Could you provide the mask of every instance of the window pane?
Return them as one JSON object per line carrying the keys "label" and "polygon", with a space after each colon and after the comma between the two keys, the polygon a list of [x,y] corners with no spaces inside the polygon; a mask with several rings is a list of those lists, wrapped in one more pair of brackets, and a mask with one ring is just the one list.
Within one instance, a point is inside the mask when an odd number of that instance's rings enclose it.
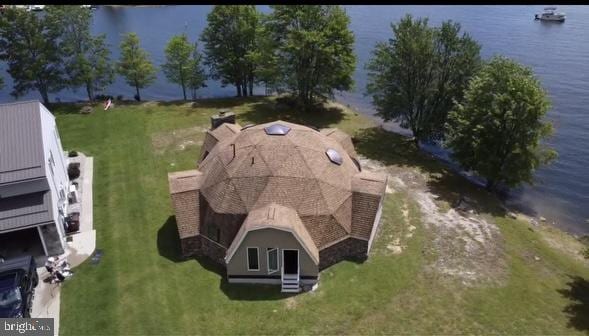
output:
{"label": "window pane", "polygon": [[248,269],[251,270],[257,270],[259,269],[258,260],[258,252],[257,248],[248,248],[247,252],[248,254]]}
{"label": "window pane", "polygon": [[278,269],[278,250],[274,248],[274,249],[269,248],[268,251],[268,260],[269,266],[268,264],[268,269],[270,272],[277,271]]}

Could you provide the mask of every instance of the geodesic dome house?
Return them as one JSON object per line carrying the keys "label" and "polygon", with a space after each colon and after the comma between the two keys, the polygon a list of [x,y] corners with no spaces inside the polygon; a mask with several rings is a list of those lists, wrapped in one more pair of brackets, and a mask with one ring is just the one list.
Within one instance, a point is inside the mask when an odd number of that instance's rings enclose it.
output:
{"label": "geodesic dome house", "polygon": [[253,282],[282,284],[284,290],[298,291],[301,283],[315,283],[318,279],[319,271],[344,259],[363,260],[367,258],[378,225],[386,184],[386,175],[362,171],[350,137],[338,129],[319,130],[279,120],[265,124],[242,126],[230,123],[224,123],[206,133],[198,169],[169,174],[170,189],[183,255],[206,256],[226,267],[229,282]]}

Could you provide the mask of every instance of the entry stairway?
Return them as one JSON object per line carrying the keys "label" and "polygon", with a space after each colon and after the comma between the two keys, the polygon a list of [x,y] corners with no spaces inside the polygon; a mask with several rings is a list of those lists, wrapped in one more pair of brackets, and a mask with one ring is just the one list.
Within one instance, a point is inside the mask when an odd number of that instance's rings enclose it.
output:
{"label": "entry stairway", "polygon": [[284,272],[282,272],[281,280],[282,282],[282,287],[281,292],[286,293],[298,293],[301,291],[300,282],[300,278],[299,274],[284,274]]}

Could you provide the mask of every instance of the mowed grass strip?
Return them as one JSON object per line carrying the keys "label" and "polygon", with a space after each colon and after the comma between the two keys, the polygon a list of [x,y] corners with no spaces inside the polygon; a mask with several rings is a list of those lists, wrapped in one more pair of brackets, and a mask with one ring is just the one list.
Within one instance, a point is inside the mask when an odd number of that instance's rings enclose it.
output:
{"label": "mowed grass strip", "polygon": [[[94,227],[97,231],[97,247],[105,252],[101,262],[95,266],[87,262],[76,269],[75,277],[63,284],[60,331],[64,335],[256,334],[365,334],[369,333],[448,334],[478,333],[523,334],[585,334],[589,328],[581,314],[588,309],[583,297],[582,282],[589,278],[587,266],[552,249],[525,223],[510,219],[498,211],[492,197],[469,185],[411,147],[411,143],[394,134],[385,134],[370,121],[346,109],[333,105],[321,111],[301,113],[270,98],[250,98],[205,100],[194,103],[126,103],[104,112],[99,105],[90,116],[77,114],[78,106],[64,104],[49,107],[56,114],[64,149],[78,150],[94,157]],[[282,295],[277,287],[228,285],[214,266],[204,261],[178,259],[178,240],[168,192],[167,172],[195,168],[201,145],[181,146],[169,145],[164,153],[154,150],[152,136],[194,127],[209,128],[210,116],[222,108],[231,108],[242,125],[281,119],[322,127],[339,127],[357,136],[359,153],[386,163],[418,167],[422,170],[436,175],[431,184],[443,198],[450,200],[458,190],[488,203],[488,215],[497,223],[505,240],[505,257],[509,267],[507,283],[498,287],[468,287],[439,278],[424,270],[435,254],[425,253],[432,234],[422,226],[419,208],[409,195],[399,192],[386,195],[380,231],[372,257],[365,263],[342,262],[322,272],[319,290],[295,296]],[[417,228],[401,254],[386,253],[390,237],[403,234],[406,219]],[[408,209],[408,220],[401,211],[405,203]],[[193,141],[203,140],[193,133]]]}

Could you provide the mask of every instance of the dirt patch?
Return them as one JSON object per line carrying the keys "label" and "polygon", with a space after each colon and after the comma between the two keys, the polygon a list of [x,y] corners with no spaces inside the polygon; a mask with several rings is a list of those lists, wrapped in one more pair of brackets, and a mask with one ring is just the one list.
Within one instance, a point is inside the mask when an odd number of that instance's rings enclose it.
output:
{"label": "dirt patch", "polygon": [[156,154],[162,154],[167,151],[173,150],[177,151],[181,151],[191,146],[198,146],[202,145],[203,138],[206,131],[206,129],[198,126],[189,128],[179,129],[163,132],[154,133],[151,138],[152,142],[152,146]]}
{"label": "dirt patch", "polygon": [[[503,256],[503,242],[501,234],[497,226],[486,219],[474,213],[464,212],[449,208],[439,207],[438,196],[432,193],[427,186],[427,175],[412,167],[384,166],[381,162],[360,157],[359,161],[365,169],[377,172],[386,172],[389,176],[388,187],[395,192],[407,192],[410,198],[416,201],[421,211],[424,225],[432,238],[428,242],[427,250],[435,256],[432,263],[427,266],[428,270],[457,279],[466,285],[474,285],[482,283],[500,283],[505,279],[507,266]],[[386,246],[390,251],[399,253],[399,245],[393,242]],[[409,226],[406,231],[405,238],[410,238],[415,230],[415,226]],[[406,225],[409,225],[407,203],[402,208],[403,215],[406,219]]]}
{"label": "dirt patch", "polygon": [[296,309],[298,302],[297,304],[297,300],[295,296],[287,298],[284,302],[285,302],[285,306],[287,310],[291,310]]}

